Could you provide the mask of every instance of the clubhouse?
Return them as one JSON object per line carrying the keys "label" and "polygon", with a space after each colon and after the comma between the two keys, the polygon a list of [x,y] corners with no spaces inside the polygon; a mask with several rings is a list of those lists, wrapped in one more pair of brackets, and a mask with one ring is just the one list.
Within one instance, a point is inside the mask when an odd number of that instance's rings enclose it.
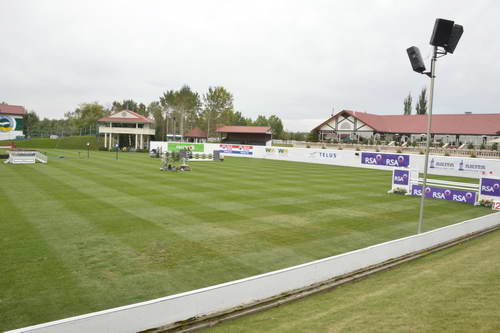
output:
{"label": "clubhouse", "polygon": [[[317,131],[320,142],[338,140],[346,141],[362,139],[369,139],[386,141],[407,142],[412,142],[425,140],[427,125],[427,115],[380,115],[363,112],[357,112],[349,110],[342,110],[314,128],[313,131]],[[475,145],[486,144],[492,140],[500,138],[500,113],[480,114],[464,113],[466,114],[437,114],[432,116],[431,136],[433,141],[447,143],[457,146],[467,143],[471,143]]]}

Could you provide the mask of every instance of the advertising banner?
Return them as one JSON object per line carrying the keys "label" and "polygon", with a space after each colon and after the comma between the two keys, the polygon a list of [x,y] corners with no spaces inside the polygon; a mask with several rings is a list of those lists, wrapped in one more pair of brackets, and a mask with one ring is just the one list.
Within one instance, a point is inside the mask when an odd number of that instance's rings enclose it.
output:
{"label": "advertising banner", "polygon": [[447,170],[454,171],[457,173],[473,173],[485,175],[494,173],[488,161],[481,160],[474,158],[466,158],[444,157],[439,157],[435,156],[430,159],[428,167],[431,173],[433,170]]}
{"label": "advertising banner", "polygon": [[[445,200],[451,201],[460,202],[471,204],[475,204],[477,197],[477,193],[469,191],[451,189],[435,187],[430,186],[426,188],[425,193],[425,197],[430,198]],[[411,195],[418,196],[422,196],[422,186],[413,184],[411,190]]]}
{"label": "advertising banner", "polygon": [[220,144],[220,148],[223,154],[228,154],[249,155],[253,155],[253,146],[249,145],[238,145],[224,144]]}
{"label": "advertising banner", "polygon": [[405,185],[405,186],[409,185],[409,170],[405,170],[395,169],[393,173],[393,184],[398,185]]}
{"label": "advertising banner", "polygon": [[480,191],[481,196],[485,196],[500,197],[500,179],[490,178],[481,178]]}
{"label": "advertising banner", "polygon": [[204,152],[204,144],[186,143],[169,142],[167,147],[169,152],[183,150],[189,150],[193,152],[197,152],[202,153]]}
{"label": "advertising banner", "polygon": [[405,167],[409,167],[410,163],[410,155],[396,154],[376,153],[368,152],[361,152],[361,164],[375,165],[382,166]]}

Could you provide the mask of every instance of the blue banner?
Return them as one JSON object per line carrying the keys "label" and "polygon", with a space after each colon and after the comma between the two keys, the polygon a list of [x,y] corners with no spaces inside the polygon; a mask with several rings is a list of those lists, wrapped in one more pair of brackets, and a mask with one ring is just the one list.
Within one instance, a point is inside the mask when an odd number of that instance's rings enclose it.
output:
{"label": "blue banner", "polygon": [[371,165],[389,166],[400,167],[409,167],[410,159],[410,155],[394,154],[379,153],[361,152],[361,163]]}
{"label": "blue banner", "polygon": [[[477,193],[469,191],[451,189],[435,187],[426,187],[425,193],[425,197],[430,198],[445,200],[451,201],[460,202],[471,204],[475,204],[477,196]],[[418,196],[422,195],[422,185],[412,185],[411,191],[411,195]]]}

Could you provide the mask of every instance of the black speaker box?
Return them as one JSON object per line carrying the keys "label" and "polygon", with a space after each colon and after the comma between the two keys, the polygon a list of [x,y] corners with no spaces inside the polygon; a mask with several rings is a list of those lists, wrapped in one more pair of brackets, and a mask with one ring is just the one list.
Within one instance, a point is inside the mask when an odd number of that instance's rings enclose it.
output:
{"label": "black speaker box", "polygon": [[418,48],[414,46],[411,47],[406,50],[411,64],[414,71],[420,73],[424,72],[426,68]]}
{"label": "black speaker box", "polygon": [[445,48],[445,50],[449,53],[453,53],[464,31],[463,26],[456,24],[453,27],[450,37],[447,44],[448,44]]}
{"label": "black speaker box", "polygon": [[435,46],[446,47],[450,38],[454,25],[454,21],[447,20],[438,18],[436,19],[433,31],[430,42],[431,45]]}

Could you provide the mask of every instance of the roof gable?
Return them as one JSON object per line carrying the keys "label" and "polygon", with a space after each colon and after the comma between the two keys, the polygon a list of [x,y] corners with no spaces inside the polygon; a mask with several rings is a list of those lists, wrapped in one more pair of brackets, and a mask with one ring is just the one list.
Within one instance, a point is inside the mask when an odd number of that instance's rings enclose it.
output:
{"label": "roof gable", "polygon": [[123,122],[146,123],[153,123],[154,121],[142,115],[130,110],[122,110],[112,114],[109,116],[98,119],[98,122],[116,122],[120,123]]}

